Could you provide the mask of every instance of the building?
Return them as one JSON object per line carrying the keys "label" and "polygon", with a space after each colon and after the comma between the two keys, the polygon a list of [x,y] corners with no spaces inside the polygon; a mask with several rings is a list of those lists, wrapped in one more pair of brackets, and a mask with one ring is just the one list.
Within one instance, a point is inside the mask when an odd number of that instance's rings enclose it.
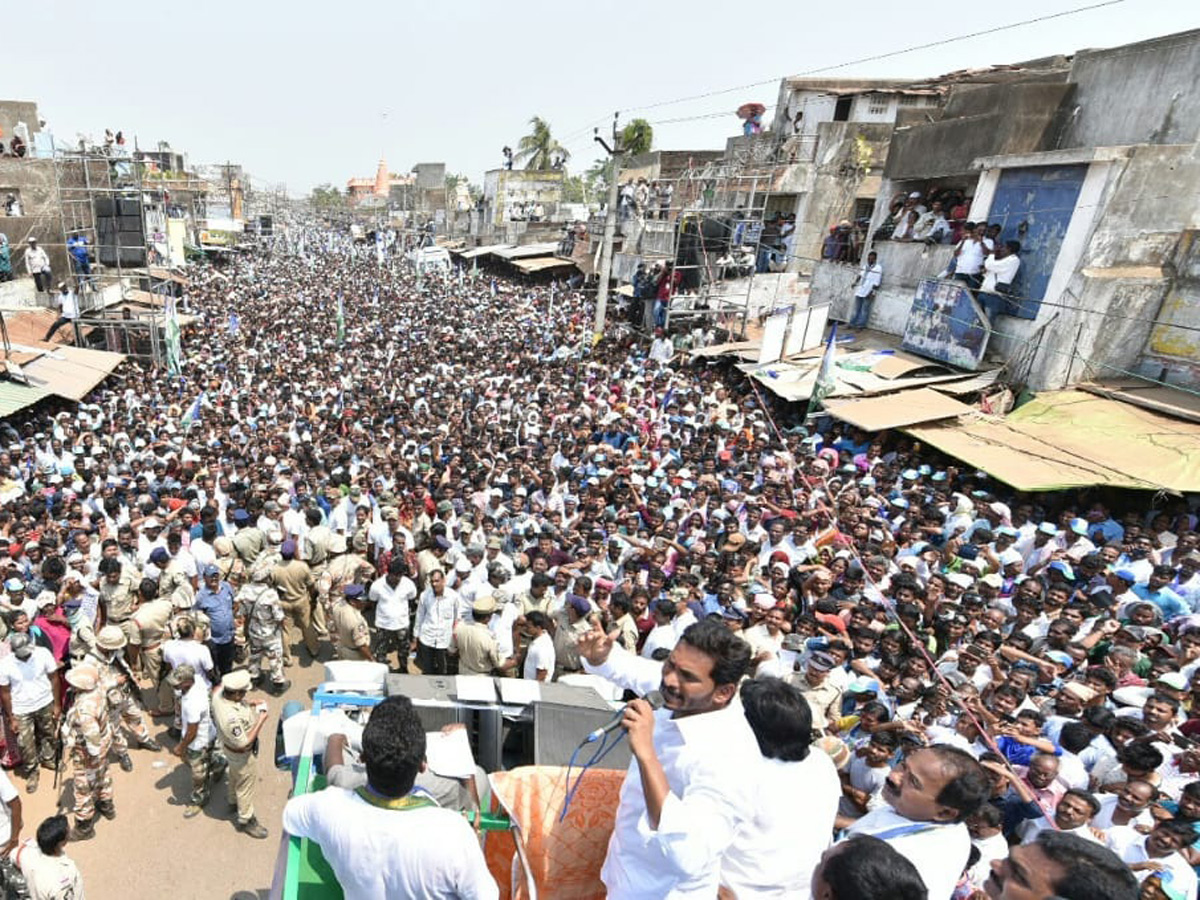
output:
{"label": "building", "polygon": [[[956,290],[936,280],[953,257],[953,244],[884,240],[880,230],[893,204],[916,192],[924,204],[961,193],[969,207],[966,219],[999,225],[1001,241],[1019,241],[1021,268],[1003,309],[990,327],[969,291],[953,298],[954,312],[939,312],[949,333],[965,327],[983,342],[973,349],[1007,363],[1012,379],[1036,390],[1134,374],[1192,388],[1200,387],[1200,254],[1195,237],[1200,224],[1199,98],[1193,89],[1200,72],[1199,29],[1111,49],[1079,51],[1075,56],[1005,67],[991,82],[952,77],[941,103],[908,117],[901,109],[887,150],[868,231],[885,273],[871,316],[871,328],[913,340],[915,298]],[[856,266],[824,260],[813,268],[811,302],[832,302],[834,317],[848,319]],[[925,351],[936,358],[961,361],[949,352],[961,333]]]}

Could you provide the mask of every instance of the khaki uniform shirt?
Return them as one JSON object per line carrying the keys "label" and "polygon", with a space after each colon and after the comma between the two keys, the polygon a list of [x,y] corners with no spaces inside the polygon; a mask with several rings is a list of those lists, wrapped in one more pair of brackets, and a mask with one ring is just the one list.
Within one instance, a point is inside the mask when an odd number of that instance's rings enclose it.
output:
{"label": "khaki uniform shirt", "polygon": [[134,614],[133,618],[138,627],[140,634],[137,642],[144,646],[152,646],[160,643],[164,638],[168,623],[175,612],[175,608],[171,601],[166,599],[156,599],[140,606]]}
{"label": "khaki uniform shirt", "polygon": [[287,604],[297,604],[309,602],[316,586],[311,569],[305,561],[293,559],[275,567],[271,574],[271,582],[279,593],[282,601]]}
{"label": "khaki uniform shirt", "polygon": [[820,685],[813,687],[807,682],[804,671],[787,675],[784,679],[800,690],[810,707],[814,732],[826,732],[830,727],[830,722],[840,717],[840,708],[843,691],[828,676]]}
{"label": "khaki uniform shirt", "polygon": [[304,540],[304,551],[303,556],[305,561],[315,568],[324,564],[327,560],[329,543],[334,533],[325,525],[318,525],[309,531]]}
{"label": "khaki uniform shirt", "polygon": [[132,615],[138,601],[138,581],[130,570],[124,569],[116,585],[109,584],[106,577],[100,578],[99,593],[106,612],[108,622],[115,624],[122,622]]}
{"label": "khaki uniform shirt", "polygon": [[228,752],[250,752],[251,747],[246,747],[247,737],[259,717],[255,709],[243,701],[234,702],[225,697],[224,691],[214,694],[211,703],[212,721],[217,733],[218,739]]}
{"label": "khaki uniform shirt", "polygon": [[266,545],[264,533],[256,527],[249,527],[239,530],[232,539],[235,551],[244,563],[248,566],[253,564]]}
{"label": "khaki uniform shirt", "polygon": [[458,670],[460,674],[475,675],[492,675],[504,661],[501,656],[498,643],[486,624],[478,622],[472,622],[458,628],[455,633],[459,663]]}
{"label": "khaki uniform shirt", "polygon": [[333,622],[338,644],[339,655],[343,659],[364,659],[358,649],[368,647],[371,641],[367,624],[361,613],[346,601],[339,601],[333,607]]}

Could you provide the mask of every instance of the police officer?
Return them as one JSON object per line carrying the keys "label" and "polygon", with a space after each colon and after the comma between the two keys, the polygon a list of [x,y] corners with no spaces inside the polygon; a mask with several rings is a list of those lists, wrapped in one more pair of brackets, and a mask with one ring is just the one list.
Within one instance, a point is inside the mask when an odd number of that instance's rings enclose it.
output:
{"label": "police officer", "polygon": [[268,717],[265,704],[256,708],[246,703],[246,692],[252,687],[249,671],[238,669],[224,676],[212,699],[212,714],[218,740],[228,761],[228,787],[231,806],[236,806],[237,816],[235,828],[256,839],[265,839],[269,832],[257,821],[254,808],[257,744],[259,734]]}
{"label": "police officer", "polygon": [[87,840],[94,836],[94,823],[97,812],[109,820],[115,818],[112,781],[108,771],[108,755],[111,748],[112,736],[107,695],[99,671],[93,666],[81,665],[69,669],[64,678],[75,692],[75,697],[64,723],[64,752],[69,753],[72,765],[75,825],[70,834],[70,840]]}
{"label": "police officer", "polygon": [[489,623],[497,608],[494,596],[488,595],[477,598],[472,605],[472,623],[459,626],[455,633],[459,665],[459,674],[488,675],[498,674],[515,668],[517,662],[516,658],[503,659],[497,639],[489,629]]}
{"label": "police officer", "polygon": [[249,652],[248,667],[252,682],[258,682],[264,673],[269,676],[272,692],[277,695],[282,694],[292,683],[284,677],[284,651],[281,628],[285,615],[280,595],[270,584],[271,575],[278,562],[260,560],[251,571],[251,583],[244,585],[238,592],[239,615],[246,620]]}
{"label": "police officer", "polygon": [[343,589],[343,598],[333,609],[333,631],[336,641],[339,658],[347,660],[373,660],[369,629],[362,611],[365,601],[365,594],[363,586],[359,584],[347,584]]}
{"label": "police officer", "polygon": [[116,751],[119,764],[124,771],[132,771],[133,765],[128,753],[129,745],[122,724],[134,737],[139,747],[154,751],[161,749],[159,743],[151,737],[141,709],[131,694],[134,678],[125,661],[124,652],[127,642],[126,636],[119,626],[110,624],[103,627],[96,635],[95,648],[84,654],[80,663],[95,667],[99,674],[109,703],[109,712],[112,729],[112,747]]}

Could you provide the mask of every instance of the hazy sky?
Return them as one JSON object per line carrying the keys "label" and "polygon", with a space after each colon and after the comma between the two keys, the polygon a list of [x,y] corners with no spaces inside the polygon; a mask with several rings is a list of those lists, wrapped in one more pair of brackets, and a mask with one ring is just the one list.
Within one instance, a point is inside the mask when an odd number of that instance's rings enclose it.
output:
{"label": "hazy sky", "polygon": [[[743,5],[725,0],[651,0],[637,4],[548,2],[313,2],[309,0],[218,0],[176,5],[178,16],[148,2],[63,0],[6,3],[0,98],[38,101],[42,115],[60,139],[120,129],[147,148],[164,139],[196,163],[240,162],[262,182],[284,182],[295,196],[324,181],[344,186],[347,177],[373,175],[382,151],[392,171],[408,171],[416,162],[441,161],[476,182],[501,162],[500,147],[517,143],[531,115],[544,116],[581,170],[600,154],[591,140],[591,126],[642,114],[655,125],[655,146],[676,149],[717,149],[740,128],[732,110],[745,101],[775,102],[778,78],[1087,5],[1090,0],[1009,0],[1005,3],[907,3],[885,0],[826,5],[811,0]],[[1195,0],[1124,0],[1116,5],[873,62],[829,70],[829,77],[927,77],[954,70],[1125,43],[1200,26]],[[762,81],[775,82],[704,99],[639,111],[640,106]]]}

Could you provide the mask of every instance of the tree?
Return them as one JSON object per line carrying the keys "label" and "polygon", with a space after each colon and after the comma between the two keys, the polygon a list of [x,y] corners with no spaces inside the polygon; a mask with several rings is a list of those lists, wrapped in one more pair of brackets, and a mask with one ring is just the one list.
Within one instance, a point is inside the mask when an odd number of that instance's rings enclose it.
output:
{"label": "tree", "polygon": [[564,202],[569,203],[588,203],[588,187],[583,177],[576,175],[566,177],[563,182],[562,189],[562,197]]}
{"label": "tree", "polygon": [[520,139],[515,157],[518,162],[522,162],[527,170],[544,171],[559,167],[570,158],[570,153],[553,138],[548,122],[535,115],[529,122],[533,131]]}
{"label": "tree", "polygon": [[652,149],[653,137],[653,129],[649,122],[641,117],[632,120],[622,129],[621,134],[622,149],[630,155],[634,156],[648,152]]}
{"label": "tree", "polygon": [[314,187],[310,196],[310,202],[314,209],[324,212],[342,208],[345,204],[346,197],[335,187],[328,183]]}

